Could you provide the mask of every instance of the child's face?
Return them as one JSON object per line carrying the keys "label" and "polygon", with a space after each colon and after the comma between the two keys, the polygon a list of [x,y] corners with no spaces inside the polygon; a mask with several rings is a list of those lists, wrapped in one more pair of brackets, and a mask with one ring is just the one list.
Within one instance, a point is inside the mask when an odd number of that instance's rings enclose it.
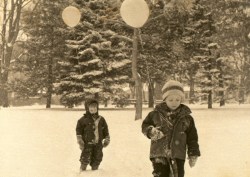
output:
{"label": "child's face", "polygon": [[167,105],[171,110],[175,110],[176,109],[180,106],[181,102],[181,96],[177,95],[171,95],[167,97],[165,101]]}
{"label": "child's face", "polygon": [[97,105],[95,104],[90,104],[89,107],[89,112],[92,114],[97,113]]}

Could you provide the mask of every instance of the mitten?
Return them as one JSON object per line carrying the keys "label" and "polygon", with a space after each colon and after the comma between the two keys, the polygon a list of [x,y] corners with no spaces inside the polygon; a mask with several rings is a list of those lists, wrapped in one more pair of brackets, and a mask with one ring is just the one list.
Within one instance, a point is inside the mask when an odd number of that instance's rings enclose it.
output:
{"label": "mitten", "polygon": [[109,137],[105,137],[107,138],[103,139],[102,144],[104,148],[108,146],[110,142],[110,138]]}
{"label": "mitten", "polygon": [[167,148],[165,150],[165,154],[166,154],[168,158],[170,158],[172,153],[171,154],[171,149]]}
{"label": "mitten", "polygon": [[149,135],[151,139],[151,140],[155,141],[164,137],[164,136],[163,132],[154,127],[152,127],[150,131]]}
{"label": "mitten", "polygon": [[82,151],[84,148],[84,142],[81,135],[77,135],[77,142],[79,145],[79,147]]}
{"label": "mitten", "polygon": [[197,161],[198,157],[196,156],[190,156],[189,158],[188,156],[189,164],[189,165],[191,168],[194,167]]}

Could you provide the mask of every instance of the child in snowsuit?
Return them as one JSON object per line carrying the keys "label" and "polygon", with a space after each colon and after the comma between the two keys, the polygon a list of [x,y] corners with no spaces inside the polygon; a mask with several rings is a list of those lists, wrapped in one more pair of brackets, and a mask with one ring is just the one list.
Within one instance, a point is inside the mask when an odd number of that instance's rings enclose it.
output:
{"label": "child in snowsuit", "polygon": [[190,168],[194,166],[200,153],[198,142],[198,136],[193,117],[191,115],[191,110],[185,105],[180,103],[184,100],[184,92],[183,87],[181,83],[177,81],[170,80],[163,86],[162,90],[163,96],[163,102],[157,105],[154,110],[150,112],[144,120],[142,124],[142,130],[143,134],[147,136],[151,140],[150,155],[150,159],[152,163],[153,167],[153,177],[184,177],[184,166],[186,155],[186,149],[188,156]]}
{"label": "child in snowsuit", "polygon": [[78,120],[76,128],[77,141],[82,152],[80,158],[81,165],[80,170],[82,171],[86,170],[88,164],[91,166],[92,170],[97,170],[102,160],[103,156],[103,147],[107,147],[110,142],[110,138],[109,133],[108,126],[104,118],[98,114],[98,103],[95,99],[91,99],[85,103],[85,107],[86,113]]}

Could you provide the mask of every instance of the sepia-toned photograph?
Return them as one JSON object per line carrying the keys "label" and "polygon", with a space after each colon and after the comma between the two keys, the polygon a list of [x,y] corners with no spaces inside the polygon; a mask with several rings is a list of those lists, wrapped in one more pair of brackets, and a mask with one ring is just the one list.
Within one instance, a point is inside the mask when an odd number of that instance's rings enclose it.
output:
{"label": "sepia-toned photograph", "polygon": [[250,177],[250,0],[0,0],[0,177]]}

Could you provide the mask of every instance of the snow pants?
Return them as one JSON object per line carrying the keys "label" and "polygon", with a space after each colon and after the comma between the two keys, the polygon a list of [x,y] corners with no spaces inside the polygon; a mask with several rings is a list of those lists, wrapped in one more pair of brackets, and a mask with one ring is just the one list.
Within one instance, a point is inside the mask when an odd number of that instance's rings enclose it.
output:
{"label": "snow pants", "polygon": [[81,154],[80,160],[81,164],[88,165],[88,163],[91,167],[95,166],[93,167],[99,166],[102,160],[103,156],[103,151],[102,153],[103,146],[100,144],[86,144],[85,143],[84,148]]}
{"label": "snow pants", "polygon": [[[171,174],[170,165],[169,163],[165,164],[159,163],[153,163],[155,162],[152,163],[153,167],[153,173],[152,173],[154,177],[174,177]],[[177,167],[178,177],[184,177],[184,166],[185,160],[177,159],[175,159],[175,160]]]}

